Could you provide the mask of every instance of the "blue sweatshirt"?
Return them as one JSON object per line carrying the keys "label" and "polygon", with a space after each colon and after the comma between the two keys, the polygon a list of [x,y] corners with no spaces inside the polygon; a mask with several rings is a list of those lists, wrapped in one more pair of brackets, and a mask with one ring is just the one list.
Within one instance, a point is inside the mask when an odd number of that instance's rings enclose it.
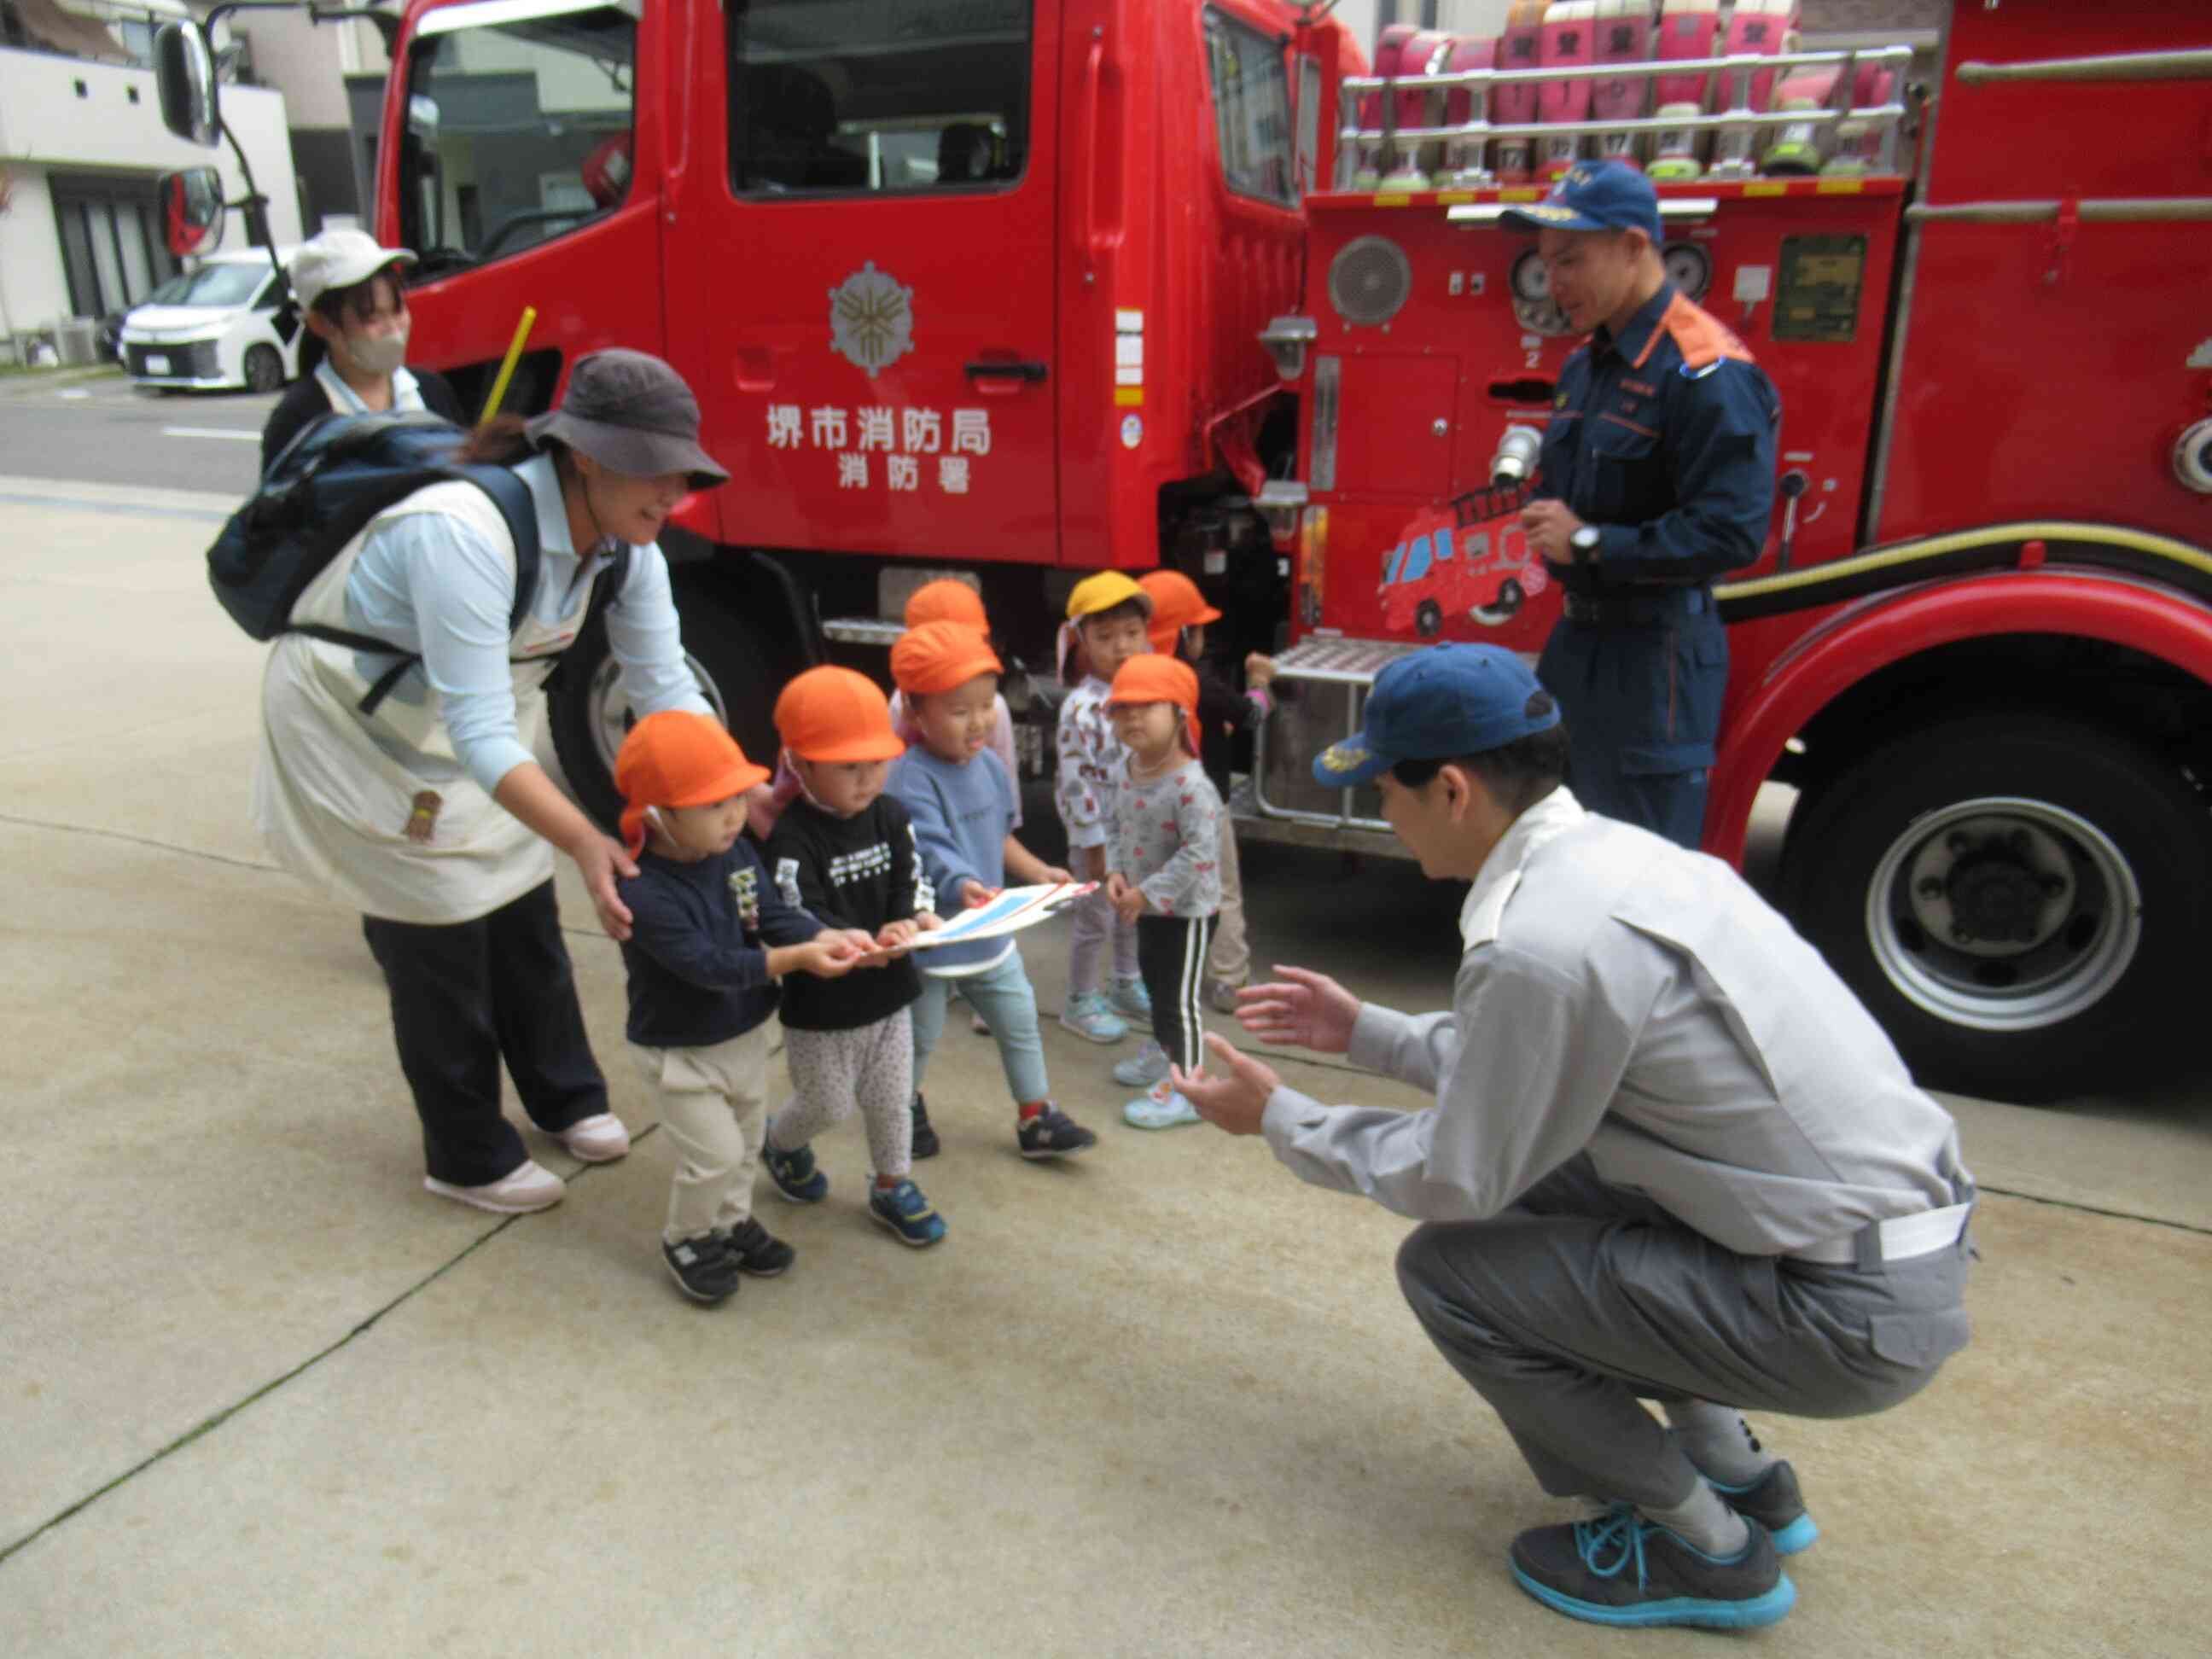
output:
{"label": "blue sweatshirt", "polygon": [[781,989],[768,973],[767,946],[805,944],[823,929],[811,914],[783,902],[749,839],[742,836],[726,854],[694,862],[668,860],[648,849],[638,856],[639,877],[617,880],[618,892],[633,915],[633,937],[621,945],[628,975],[629,1041],[647,1048],[699,1048],[729,1041],[762,1024],[777,1008]]}
{"label": "blue sweatshirt", "polygon": [[[1017,816],[1018,799],[1012,778],[1000,758],[987,748],[964,763],[947,763],[917,742],[891,766],[885,790],[904,806],[910,818],[928,891],[920,896],[918,904],[950,918],[963,908],[960,884],[971,879],[993,889],[1005,885],[1004,850]],[[941,977],[962,976],[997,965],[1016,948],[1012,935],[918,951],[915,959],[925,972]]]}

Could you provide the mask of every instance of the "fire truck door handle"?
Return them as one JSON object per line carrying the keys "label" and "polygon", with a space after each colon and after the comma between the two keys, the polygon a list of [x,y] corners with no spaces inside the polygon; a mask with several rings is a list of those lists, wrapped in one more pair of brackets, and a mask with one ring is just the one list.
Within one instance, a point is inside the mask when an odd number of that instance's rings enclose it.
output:
{"label": "fire truck door handle", "polygon": [[1033,384],[1046,381],[1048,373],[1048,365],[1042,362],[1028,361],[984,360],[967,363],[964,368],[965,375],[974,380],[1009,379]]}
{"label": "fire truck door handle", "polygon": [[1100,117],[1101,84],[1104,52],[1102,28],[1094,27],[1085,60],[1080,124],[1081,144],[1078,160],[1084,173],[1083,209],[1079,233],[1079,250],[1086,266],[1085,279],[1087,283],[1096,280],[1096,271],[1089,268],[1095,263],[1098,243],[1097,213],[1098,153],[1097,138]]}

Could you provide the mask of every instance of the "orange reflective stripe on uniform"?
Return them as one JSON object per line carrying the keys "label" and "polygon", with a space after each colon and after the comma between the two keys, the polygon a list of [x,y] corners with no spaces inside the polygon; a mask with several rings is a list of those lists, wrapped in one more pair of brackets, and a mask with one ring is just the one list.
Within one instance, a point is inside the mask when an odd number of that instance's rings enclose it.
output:
{"label": "orange reflective stripe on uniform", "polygon": [[1755,361],[1738,337],[1723,323],[1677,292],[1631,367],[1642,368],[1662,332],[1673,339],[1686,368],[1700,369],[1724,358],[1750,362]]}

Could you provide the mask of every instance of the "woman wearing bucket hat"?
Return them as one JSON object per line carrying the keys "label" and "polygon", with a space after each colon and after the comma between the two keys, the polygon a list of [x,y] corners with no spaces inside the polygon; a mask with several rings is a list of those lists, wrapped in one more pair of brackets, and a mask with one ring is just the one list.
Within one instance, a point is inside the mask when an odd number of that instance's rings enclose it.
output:
{"label": "woman wearing bucket hat", "polygon": [[264,471],[301,432],[325,413],[430,412],[459,425],[465,420],[459,398],[443,376],[403,364],[411,325],[399,272],[417,260],[412,250],[383,246],[362,230],[343,228],[324,232],[299,247],[288,270],[292,295],[301,308],[304,328],[325,348],[323,360],[279,400],[264,428],[261,455]]}
{"label": "woman wearing bucket hat", "polygon": [[[534,500],[541,550],[535,592],[516,615],[517,551],[505,520],[485,491],[465,481],[429,485],[383,512],[319,574],[295,606],[294,620],[390,642],[388,654],[288,632],[273,645],[264,683],[264,740],[254,792],[256,823],[284,866],[364,915],[364,933],[388,982],[397,1047],[422,1121],[430,1191],[501,1213],[541,1209],[560,1200],[563,1182],[532,1161],[500,1108],[502,1059],[532,1121],[574,1157],[590,1163],[623,1157],[629,1143],[587,1042],[554,897],[554,851],[572,858],[609,933],[625,938],[631,921],[615,885],[636,867],[564,794],[533,757],[523,735],[537,725],[545,680],[581,629],[600,573],[628,564],[604,615],[627,699],[641,715],[673,708],[711,714],[687,667],[658,530],[681,496],[726,478],[697,443],[698,406],[676,371],[646,354],[611,349],[580,359],[561,406],[528,422],[504,419],[471,439],[462,459],[511,465]],[[380,702],[365,694],[395,674]]]}

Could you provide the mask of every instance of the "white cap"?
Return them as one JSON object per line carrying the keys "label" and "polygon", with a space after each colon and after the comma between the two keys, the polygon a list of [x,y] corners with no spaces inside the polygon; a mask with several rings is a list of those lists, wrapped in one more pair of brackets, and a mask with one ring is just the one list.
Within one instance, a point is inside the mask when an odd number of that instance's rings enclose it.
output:
{"label": "white cap", "polygon": [[328,290],[353,287],[392,265],[416,264],[418,256],[410,249],[384,247],[366,232],[350,228],[326,230],[299,246],[290,264],[289,276],[291,289],[302,306],[311,307]]}

